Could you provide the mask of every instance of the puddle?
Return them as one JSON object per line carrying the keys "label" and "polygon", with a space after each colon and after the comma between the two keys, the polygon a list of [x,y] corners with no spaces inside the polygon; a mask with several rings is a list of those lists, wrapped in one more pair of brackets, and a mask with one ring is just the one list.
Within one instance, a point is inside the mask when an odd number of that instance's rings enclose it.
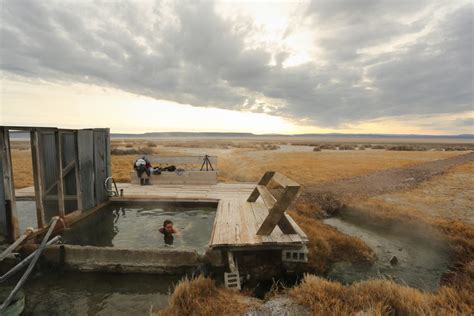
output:
{"label": "puddle", "polygon": [[[357,237],[364,241],[377,254],[377,261],[370,267],[358,267],[346,262],[334,264],[327,278],[346,283],[376,278],[391,278],[398,283],[425,290],[435,290],[438,286],[442,275],[448,268],[449,262],[449,255],[442,242],[435,238],[428,232],[419,231],[414,234],[404,231],[403,227],[386,228],[359,222],[354,217],[336,217],[325,219],[324,223],[335,227],[345,234]],[[390,265],[390,260],[393,256],[397,256],[398,264]]]}
{"label": "puddle", "polygon": [[180,280],[182,276],[130,275],[102,274],[94,273],[50,273],[39,274],[29,279],[24,288],[26,301],[24,315],[149,315],[151,311],[157,311],[167,306],[170,290]]}
{"label": "puddle", "polygon": [[[162,249],[162,248],[203,250],[207,245],[209,241],[216,211],[216,207],[212,207],[208,204],[184,203],[157,203],[153,204],[144,204],[110,205],[92,216],[76,224],[63,233],[64,243],[84,246],[113,247],[128,249]],[[172,220],[179,234],[174,237],[172,245],[165,244],[164,237],[159,231],[166,219]]]}

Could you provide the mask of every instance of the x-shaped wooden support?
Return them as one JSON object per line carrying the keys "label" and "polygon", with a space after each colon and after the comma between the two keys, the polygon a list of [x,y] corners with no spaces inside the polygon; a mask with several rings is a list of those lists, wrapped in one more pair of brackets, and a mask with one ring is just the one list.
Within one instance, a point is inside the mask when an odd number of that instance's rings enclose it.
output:
{"label": "x-shaped wooden support", "polygon": [[[254,202],[261,196],[269,212],[269,213],[261,225],[256,235],[270,235],[277,224],[284,234],[294,234],[296,233],[285,212],[292,202],[295,200],[299,193],[300,189],[300,185],[278,172],[270,171],[265,173],[247,200],[249,202]],[[282,195],[277,199],[272,195],[267,186],[272,179],[284,188]]]}

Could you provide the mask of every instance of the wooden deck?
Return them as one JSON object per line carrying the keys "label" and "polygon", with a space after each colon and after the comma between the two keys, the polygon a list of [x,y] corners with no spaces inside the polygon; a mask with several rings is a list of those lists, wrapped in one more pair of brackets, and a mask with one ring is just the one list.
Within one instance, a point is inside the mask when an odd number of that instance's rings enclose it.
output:
{"label": "wooden deck", "polygon": [[[124,189],[124,198],[112,198],[112,200],[143,200],[158,199],[202,201],[218,201],[218,206],[209,243],[210,248],[226,247],[231,248],[248,248],[259,247],[268,248],[274,246],[292,246],[299,247],[308,241],[307,237],[295,222],[289,216],[285,214],[297,234],[284,234],[277,225],[269,235],[257,235],[258,230],[269,212],[260,196],[255,203],[247,202],[249,196],[257,184],[239,183],[219,183],[215,185],[157,185],[143,186],[127,183],[117,183],[118,189]],[[16,190],[16,195],[19,200],[34,197],[34,191],[34,187]]]}

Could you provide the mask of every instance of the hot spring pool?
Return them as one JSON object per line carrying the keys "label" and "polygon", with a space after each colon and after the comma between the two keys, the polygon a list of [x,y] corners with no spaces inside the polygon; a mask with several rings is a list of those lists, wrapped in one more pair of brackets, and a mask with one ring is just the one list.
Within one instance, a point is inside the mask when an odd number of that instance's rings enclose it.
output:
{"label": "hot spring pool", "polygon": [[[210,237],[218,203],[162,202],[135,202],[131,203],[113,203],[100,210],[95,214],[77,223],[63,233],[64,243],[74,245],[104,247],[112,247],[130,249],[160,249],[164,248],[201,250],[207,247]],[[172,220],[178,232],[171,244],[165,244],[164,237],[159,231],[166,219]]]}

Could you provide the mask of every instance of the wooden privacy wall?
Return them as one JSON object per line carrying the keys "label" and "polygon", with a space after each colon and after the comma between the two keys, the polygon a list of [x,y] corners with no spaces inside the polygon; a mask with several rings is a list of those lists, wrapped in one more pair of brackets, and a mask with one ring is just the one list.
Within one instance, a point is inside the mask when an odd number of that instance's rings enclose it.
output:
{"label": "wooden privacy wall", "polygon": [[[0,146],[2,162],[2,182],[0,198],[0,233],[7,236],[11,239],[15,239],[19,236],[17,218],[13,179],[14,175],[12,169],[9,142],[9,130],[29,131],[30,135],[36,207],[37,228],[45,227],[53,216],[64,217],[75,211],[87,210],[92,208],[108,199],[104,186],[105,179],[111,175],[110,160],[110,134],[109,129],[89,129],[77,130],[50,128],[28,127],[2,127],[0,129]],[[5,206],[6,202],[11,205],[8,210]]]}

